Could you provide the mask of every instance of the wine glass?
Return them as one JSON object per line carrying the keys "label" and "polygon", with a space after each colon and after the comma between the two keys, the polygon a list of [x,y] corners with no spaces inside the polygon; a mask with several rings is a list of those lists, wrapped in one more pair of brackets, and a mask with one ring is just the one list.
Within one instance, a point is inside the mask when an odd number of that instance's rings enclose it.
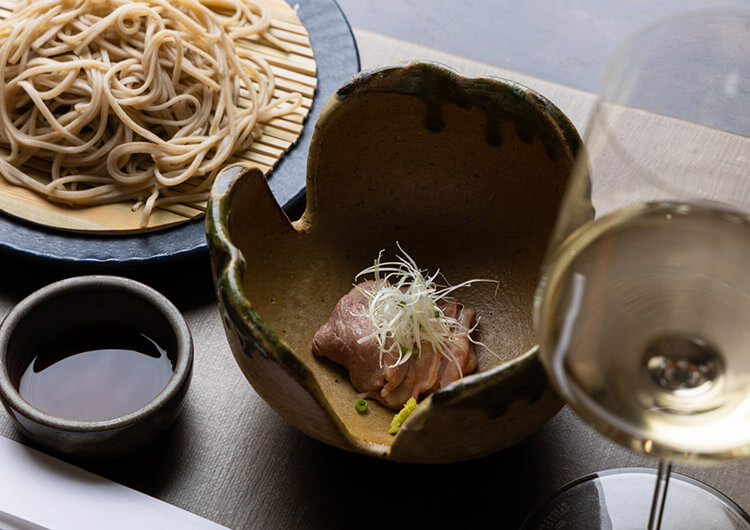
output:
{"label": "wine glass", "polygon": [[582,149],[572,172],[545,263],[537,297],[535,316],[542,360],[555,387],[579,415],[604,434],[634,450],[660,458],[659,470],[623,469],[595,474],[570,484],[528,518],[524,528],[558,528],[563,520],[571,528],[660,528],[724,528],[750,528],[750,519],[740,507],[714,489],[671,471],[672,461],[709,461],[750,456],[750,12],[700,12],[669,18],[647,27],[624,45],[609,64]]}

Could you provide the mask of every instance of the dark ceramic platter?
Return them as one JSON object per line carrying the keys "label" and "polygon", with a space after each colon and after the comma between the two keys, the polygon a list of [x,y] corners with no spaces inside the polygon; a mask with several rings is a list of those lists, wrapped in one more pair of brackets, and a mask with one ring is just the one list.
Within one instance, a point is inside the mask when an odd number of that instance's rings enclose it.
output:
{"label": "dark ceramic platter", "polygon": [[[135,265],[182,258],[206,252],[204,219],[195,220],[170,229],[134,235],[110,236],[79,234],[50,229],[0,213],[0,250],[12,254],[19,254],[33,259],[100,266]],[[317,64],[318,85],[311,110],[300,138],[294,147],[284,155],[269,177],[269,184],[278,202],[289,212],[295,213],[304,205],[305,193],[307,154],[315,122],[328,97],[360,69],[359,56],[350,26],[335,0],[299,0],[298,16],[308,31]]]}

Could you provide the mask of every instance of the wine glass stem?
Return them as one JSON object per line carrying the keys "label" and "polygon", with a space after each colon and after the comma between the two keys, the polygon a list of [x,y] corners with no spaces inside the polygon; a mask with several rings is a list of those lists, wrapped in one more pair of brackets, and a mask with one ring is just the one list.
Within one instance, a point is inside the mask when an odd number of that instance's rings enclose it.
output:
{"label": "wine glass stem", "polygon": [[664,508],[672,465],[671,461],[665,460],[660,460],[658,467],[656,481],[653,495],[648,527],[649,530],[657,530],[660,528],[662,516]]}

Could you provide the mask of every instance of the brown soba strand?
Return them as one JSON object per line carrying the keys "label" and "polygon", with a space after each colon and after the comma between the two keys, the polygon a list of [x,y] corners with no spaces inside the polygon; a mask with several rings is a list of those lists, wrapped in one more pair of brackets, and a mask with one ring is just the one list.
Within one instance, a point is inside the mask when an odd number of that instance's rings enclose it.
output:
{"label": "brown soba strand", "polygon": [[[273,99],[274,75],[264,59],[236,43],[236,39],[258,36],[275,45],[282,44],[267,31],[271,20],[263,5],[247,0],[29,0],[20,3],[14,13],[0,24],[0,141],[8,146],[8,154],[0,157],[0,172],[9,182],[32,189],[53,201],[77,205],[92,205],[135,199],[134,209],[143,208],[141,224],[145,226],[154,207],[171,203],[204,200],[218,171],[234,152],[246,149],[260,133],[259,125],[275,117],[293,112],[301,105],[301,95],[293,94]],[[32,158],[48,162],[50,181],[36,179],[22,168]]]}

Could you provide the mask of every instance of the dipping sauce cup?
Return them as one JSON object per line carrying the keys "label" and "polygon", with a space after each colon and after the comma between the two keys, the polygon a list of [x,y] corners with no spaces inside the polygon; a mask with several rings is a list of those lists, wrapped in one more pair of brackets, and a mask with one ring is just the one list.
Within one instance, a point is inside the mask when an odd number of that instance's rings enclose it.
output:
{"label": "dipping sauce cup", "polygon": [[106,459],[119,456],[141,447],[163,432],[178,415],[183,405],[192,372],[193,343],[189,329],[179,310],[165,297],[150,287],[130,279],[114,276],[95,275],[74,277],[47,285],[25,298],[10,311],[0,327],[0,399],[17,427],[24,435],[43,449],[81,459]]}

